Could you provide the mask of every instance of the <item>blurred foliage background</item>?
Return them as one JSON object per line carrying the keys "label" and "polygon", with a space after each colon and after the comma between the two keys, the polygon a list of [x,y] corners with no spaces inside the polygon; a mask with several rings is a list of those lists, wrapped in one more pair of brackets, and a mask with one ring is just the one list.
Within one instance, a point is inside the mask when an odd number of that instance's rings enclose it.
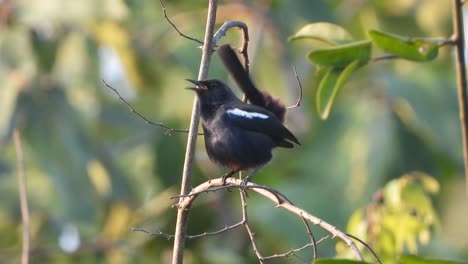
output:
{"label": "blurred foliage background", "polygon": [[[0,263],[18,263],[21,249],[21,227],[12,132],[16,127],[21,133],[24,145],[31,223],[32,263],[170,263],[172,240],[131,231],[130,227],[141,227],[149,231],[173,233],[176,213],[169,197],[178,194],[187,134],[182,133],[165,134],[163,130],[149,125],[128,110],[102,82],[103,79],[115,88],[140,112],[150,119],[178,128],[187,128],[194,94],[182,89],[188,86],[184,78],[196,78],[201,54],[198,44],[180,37],[165,19],[159,2],[138,0],[26,1],[4,0],[0,2],[0,194]],[[464,186],[461,139],[458,121],[453,51],[451,47],[442,48],[438,58],[429,64],[397,60],[375,63],[356,72],[341,91],[331,115],[327,121],[320,120],[315,111],[314,98],[317,81],[314,77],[314,67],[306,60],[307,42],[288,43],[286,39],[307,23],[323,21],[339,24],[348,29],[356,39],[365,38],[369,29],[380,29],[402,35],[449,38],[451,34],[451,6],[447,0],[293,0],[220,1],[217,21],[240,20],[248,24],[251,38],[249,49],[252,75],[258,85],[269,90],[288,104],[294,104],[298,91],[291,65],[297,66],[304,88],[303,106],[289,112],[287,124],[303,143],[301,147],[290,150],[277,150],[274,160],[256,176],[255,181],[280,190],[299,206],[344,230],[353,212],[352,223],[386,183],[408,173],[419,171],[434,177],[440,184],[440,191],[429,200],[439,218],[427,245],[418,248],[417,253],[424,256],[455,259],[468,259],[468,206]],[[265,255],[284,252],[307,243],[308,238],[300,220],[277,209],[270,202],[251,194],[249,198],[249,214],[261,249]],[[257,263],[247,235],[242,228],[218,236],[187,241],[187,263]],[[220,229],[241,219],[237,192],[202,195],[190,214],[189,233],[193,234]],[[182,32],[199,39],[203,38],[207,1],[171,1],[166,2],[168,14]],[[196,155],[194,184],[222,175],[224,170],[208,161],[201,136]],[[215,53],[208,76],[228,81],[228,76]],[[319,256],[335,256],[335,241],[329,239],[319,245]],[[233,29],[222,41],[238,45],[240,33]],[[293,257],[273,263],[298,263],[300,259]],[[309,250],[298,255],[308,260],[313,253]],[[407,211],[406,217],[414,216],[417,204]],[[327,233],[315,228],[317,239]],[[413,252],[412,248],[400,245],[402,252]]]}

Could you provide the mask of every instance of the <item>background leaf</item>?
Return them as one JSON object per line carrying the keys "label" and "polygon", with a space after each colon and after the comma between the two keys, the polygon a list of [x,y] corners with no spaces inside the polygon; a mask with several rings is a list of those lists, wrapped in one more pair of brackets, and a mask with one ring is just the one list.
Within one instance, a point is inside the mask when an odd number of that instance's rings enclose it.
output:
{"label": "background leaf", "polygon": [[289,37],[289,41],[301,40],[305,39],[318,41],[330,45],[335,45],[347,43],[352,41],[352,37],[350,33],[340,26],[335,24],[324,22],[318,22],[316,23],[311,23],[304,26],[296,32],[293,36]]}
{"label": "background leaf", "polygon": [[354,61],[358,61],[361,63],[366,63],[369,61],[371,53],[371,42],[366,40],[365,41],[361,41],[343,45],[335,46],[331,48],[321,49],[311,51],[308,55],[309,60],[313,63],[323,66],[344,67]]}
{"label": "background leaf", "polygon": [[403,37],[398,35],[375,30],[370,30],[369,34],[373,42],[378,46],[387,52],[394,55],[405,59],[417,61],[428,61],[432,60],[436,58],[438,54],[439,45],[433,41],[428,39]]}
{"label": "background leaf", "polygon": [[356,69],[358,69],[361,64],[361,62],[357,60],[352,62],[347,66],[343,69],[331,68],[325,74],[322,79],[317,90],[316,101],[317,111],[322,119],[327,119],[329,115],[334,102],[339,91],[345,82]]}

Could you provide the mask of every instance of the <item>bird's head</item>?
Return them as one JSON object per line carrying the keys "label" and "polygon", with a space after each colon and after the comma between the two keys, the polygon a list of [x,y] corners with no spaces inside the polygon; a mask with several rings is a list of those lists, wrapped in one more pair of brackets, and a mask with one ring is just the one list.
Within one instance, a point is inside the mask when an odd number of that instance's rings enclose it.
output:
{"label": "bird's head", "polygon": [[186,89],[195,91],[200,100],[202,104],[213,105],[220,105],[239,100],[227,85],[220,81],[215,79],[199,81],[195,80],[187,79],[186,80],[196,85],[198,87],[190,87]]}

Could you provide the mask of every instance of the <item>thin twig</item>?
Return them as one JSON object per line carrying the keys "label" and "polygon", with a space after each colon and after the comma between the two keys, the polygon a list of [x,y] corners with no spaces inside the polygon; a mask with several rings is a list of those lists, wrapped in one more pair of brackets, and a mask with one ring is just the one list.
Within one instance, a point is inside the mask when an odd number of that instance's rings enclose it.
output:
{"label": "thin twig", "polygon": [[[294,249],[290,250],[287,252],[279,254],[277,254],[265,257],[262,259],[267,260],[277,258],[282,258],[287,257],[294,253],[299,252],[309,247],[313,247],[316,248],[316,245],[321,242],[330,237],[327,235],[318,240],[310,243],[308,243],[301,247]],[[314,259],[315,261],[315,256]],[[297,255],[296,257],[298,257]],[[307,263],[309,263],[308,261]]]}
{"label": "thin twig", "polygon": [[240,192],[242,211],[242,221],[251,241],[252,246],[255,253],[260,263],[264,263],[264,259],[259,250],[256,243],[255,239],[255,235],[248,221],[247,210],[246,192],[245,189],[241,189]]}
{"label": "thin twig", "polygon": [[[198,98],[196,95],[194,98],[187,145],[185,155],[180,194],[183,195],[188,193],[191,187],[192,165],[195,153],[195,148],[198,130],[200,114]],[[209,0],[207,19],[204,38],[204,44],[202,50],[202,55],[198,79],[201,80],[206,79],[213,49],[213,42],[214,28],[216,20],[217,4],[217,0]],[[185,240],[188,216],[188,208],[179,208],[177,216],[172,263],[175,264],[183,264],[183,253],[185,244]],[[183,202],[184,198],[180,198],[179,204]]]}
{"label": "thin twig", "polygon": [[298,85],[299,91],[299,96],[295,104],[288,107],[287,108],[288,110],[291,109],[295,108],[300,106],[302,100],[303,94],[303,90],[302,85],[300,81],[299,77],[297,73],[296,68],[294,65],[293,68]]}
{"label": "thin twig", "polygon": [[371,58],[371,62],[379,62],[379,61],[395,59],[399,58],[401,57],[395,56],[397,55],[386,54],[384,55],[383,55]]}
{"label": "thin twig", "polygon": [[313,260],[315,261],[317,258],[317,246],[316,248],[317,243],[314,236],[312,232],[309,224],[305,218],[304,218],[301,213],[301,219],[304,223],[306,227],[307,231],[308,236],[309,235],[311,242],[308,244],[312,244],[313,250]]}
{"label": "thin twig", "polygon": [[299,252],[309,247],[314,247],[314,243],[308,243],[303,246],[298,248],[292,249],[284,253],[275,254],[270,256],[264,257],[262,258],[265,260],[267,260],[277,258],[281,258],[288,257],[293,254],[297,252]]}
{"label": "thin twig", "polygon": [[133,227],[130,229],[135,232],[140,232],[144,233],[149,236],[162,236],[169,240],[175,237],[174,236],[174,235],[161,232],[161,231],[155,233],[153,232],[147,231],[146,229]]}
{"label": "thin twig", "polygon": [[[226,35],[227,30],[231,28],[236,27],[240,29],[242,33],[242,43],[241,48],[237,51],[242,55],[243,61],[243,65],[246,72],[249,73],[250,67],[250,62],[248,54],[248,49],[249,37],[248,28],[246,24],[240,21],[227,21],[221,26],[215,35],[215,39],[216,43],[218,42],[221,37]],[[242,100],[245,104],[247,102],[247,98],[245,94],[245,92],[242,99]]]}
{"label": "thin twig", "polygon": [[347,236],[352,238],[358,241],[359,242],[369,250],[374,257],[377,263],[381,264],[382,263],[379,258],[378,256],[372,248],[365,242],[359,238],[355,236],[348,233],[346,233]]}
{"label": "thin twig", "polygon": [[178,28],[169,18],[167,14],[165,6],[163,2],[163,0],[160,0],[160,2],[165,19],[169,22],[168,23],[174,28],[179,35],[189,40],[194,41],[202,45],[203,45],[203,42],[195,38],[189,36],[181,32]]}
{"label": "thin twig", "polygon": [[[205,232],[200,234],[192,235],[186,235],[186,238],[191,239],[201,238],[201,237],[218,235],[227,231],[232,230],[242,225],[243,225],[243,221],[240,221],[240,222],[227,226],[219,230],[210,232]],[[141,232],[146,234],[149,236],[163,236],[168,239],[170,239],[174,238],[174,235],[164,233],[160,231],[155,233],[153,232],[148,231],[142,228],[131,228],[132,231]]]}
{"label": "thin twig", "polygon": [[463,19],[463,2],[460,0],[453,0],[453,17],[454,37],[454,41],[456,41],[456,60],[458,91],[459,115],[462,133],[463,151],[465,175],[466,192],[468,193],[468,107],[467,98],[468,92],[466,71],[465,50],[464,30]]}
{"label": "thin twig", "polygon": [[[176,132],[187,133],[190,131],[187,129],[176,129],[169,127],[165,125],[161,122],[156,122],[152,121],[147,118],[142,114],[137,111],[121,96],[117,89],[114,88],[110,85],[104,80],[102,80],[106,87],[110,89],[117,95],[119,100],[126,104],[130,111],[135,114],[143,120],[145,121],[145,123],[163,128],[166,135],[171,135],[171,133]],[[200,135],[204,135],[201,133],[197,134]]]}
{"label": "thin twig", "polygon": [[21,211],[22,227],[22,246],[21,263],[25,264],[29,263],[30,239],[30,235],[29,231],[30,221],[28,205],[27,198],[27,185],[24,170],[24,155],[22,146],[21,137],[18,129],[14,129],[13,138],[16,152],[17,164],[17,169],[18,183],[20,206]]}

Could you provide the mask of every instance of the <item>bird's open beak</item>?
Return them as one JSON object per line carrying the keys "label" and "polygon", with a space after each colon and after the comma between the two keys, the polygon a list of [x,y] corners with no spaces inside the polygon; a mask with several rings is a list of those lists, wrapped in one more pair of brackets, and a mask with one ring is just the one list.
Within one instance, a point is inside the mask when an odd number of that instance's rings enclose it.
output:
{"label": "bird's open beak", "polygon": [[196,85],[198,87],[189,87],[185,89],[187,89],[195,91],[203,90],[207,90],[207,86],[201,81],[189,79],[186,79],[186,81],[188,81]]}

